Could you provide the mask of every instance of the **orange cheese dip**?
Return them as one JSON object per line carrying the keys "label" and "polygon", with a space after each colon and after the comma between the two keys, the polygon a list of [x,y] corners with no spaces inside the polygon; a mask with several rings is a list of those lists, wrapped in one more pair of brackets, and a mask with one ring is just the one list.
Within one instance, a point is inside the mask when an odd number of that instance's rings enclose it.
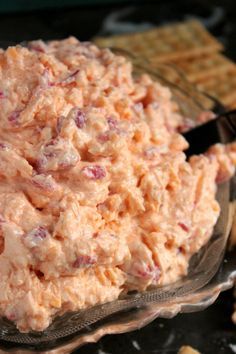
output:
{"label": "orange cheese dip", "polygon": [[169,89],[154,81],[146,74],[133,79],[131,63],[122,57],[88,43],[81,43],[73,37],[62,41],[53,41],[46,44],[41,41],[30,42],[28,48],[16,46],[0,52],[0,314],[15,322],[20,331],[44,330],[56,315],[78,310],[117,299],[121,293],[136,289],[141,291],[152,285],[161,285],[176,281],[187,272],[189,258],[208,241],[219,214],[219,205],[215,199],[216,185],[215,181],[220,175],[220,180],[233,173],[232,160],[236,158],[233,151],[226,162],[225,147],[218,146],[207,156],[194,156],[187,162],[183,151],[188,147],[186,141],[176,130],[182,123],[182,118],[176,111]]}

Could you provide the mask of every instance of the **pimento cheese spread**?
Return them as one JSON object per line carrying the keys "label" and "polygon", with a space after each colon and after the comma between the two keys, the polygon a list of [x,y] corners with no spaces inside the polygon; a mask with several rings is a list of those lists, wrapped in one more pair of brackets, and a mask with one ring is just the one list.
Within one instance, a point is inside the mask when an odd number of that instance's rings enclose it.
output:
{"label": "pimento cheese spread", "polygon": [[44,330],[56,315],[85,308],[117,299],[121,293],[131,290],[145,290],[148,286],[166,284],[174,281],[186,274],[190,257],[208,241],[219,214],[219,205],[215,199],[216,179],[221,181],[234,172],[232,162],[236,162],[234,148],[226,155],[224,146],[217,146],[205,156],[193,156],[188,163],[183,152],[187,147],[186,141],[177,131],[183,120],[176,110],[170,91],[144,74],[137,78],[132,77],[132,65],[124,58],[88,43],[81,43],[74,38],[59,41],[52,41],[46,44],[41,41],[30,42],[28,48],[16,46],[0,52],[0,314],[15,322],[20,331]]}

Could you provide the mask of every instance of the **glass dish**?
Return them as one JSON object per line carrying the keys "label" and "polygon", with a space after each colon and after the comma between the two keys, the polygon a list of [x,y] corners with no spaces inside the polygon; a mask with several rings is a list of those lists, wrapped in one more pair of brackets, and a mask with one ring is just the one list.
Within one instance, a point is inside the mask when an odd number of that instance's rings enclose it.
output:
{"label": "glass dish", "polygon": [[[182,280],[159,290],[151,289],[141,293],[132,293],[111,303],[96,306],[92,308],[74,313],[67,313],[60,317],[55,318],[52,324],[43,332],[20,333],[12,323],[4,318],[0,319],[0,347],[5,351],[12,351],[20,353],[27,353],[37,351],[51,353],[68,353],[82,345],[88,342],[95,342],[104,335],[125,332],[141,328],[158,317],[172,317],[181,312],[191,312],[201,310],[213,303],[221,291],[233,286],[233,280],[236,275],[236,264],[227,268],[227,263],[223,262],[217,274],[211,271],[213,263],[222,261],[224,255],[219,248],[219,241],[225,244],[230,230],[225,220],[229,220],[229,213],[230,185],[228,181],[218,189],[218,196],[225,207],[223,208],[217,224],[214,230],[214,235],[208,243],[191,261],[188,275]],[[149,73],[153,78],[171,89],[174,99],[178,104],[182,115],[189,118],[196,119],[202,111],[212,109],[219,114],[224,108],[219,102],[197,90],[172,66],[163,64],[158,67],[152,68],[149,63],[137,58],[122,50],[112,49],[115,53],[127,56],[133,63],[134,75]],[[203,271],[206,267],[206,262],[210,262],[207,272]],[[179,85],[175,84],[176,78],[179,80]],[[226,257],[234,257],[232,252]]]}

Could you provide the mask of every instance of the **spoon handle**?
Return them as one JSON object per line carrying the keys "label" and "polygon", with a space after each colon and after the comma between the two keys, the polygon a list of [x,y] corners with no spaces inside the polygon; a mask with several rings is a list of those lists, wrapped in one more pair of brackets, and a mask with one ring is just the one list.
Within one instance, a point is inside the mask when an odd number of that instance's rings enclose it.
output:
{"label": "spoon handle", "polygon": [[195,128],[183,134],[183,135],[189,144],[189,148],[185,152],[188,157],[195,154],[199,154],[203,153],[211,146],[217,143],[228,143],[236,140],[236,110],[231,110],[233,111],[226,112],[220,115],[214,119]]}

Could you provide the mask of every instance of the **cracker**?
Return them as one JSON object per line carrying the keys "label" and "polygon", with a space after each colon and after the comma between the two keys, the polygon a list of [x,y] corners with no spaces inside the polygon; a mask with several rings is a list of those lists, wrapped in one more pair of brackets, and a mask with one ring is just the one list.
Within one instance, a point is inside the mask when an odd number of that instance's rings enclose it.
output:
{"label": "cracker", "polygon": [[204,80],[199,80],[197,83],[198,87],[202,90],[215,97],[219,100],[225,105],[229,107],[231,107],[235,106],[236,100],[236,70],[235,68],[231,70],[229,70],[219,75],[217,73],[216,75]]}
{"label": "cracker", "polygon": [[200,352],[189,346],[182,346],[178,352],[178,354],[200,354]]}
{"label": "cracker", "polygon": [[236,99],[231,102],[233,103],[230,103],[229,108],[234,109],[236,109]]}
{"label": "cracker", "polygon": [[183,71],[174,65],[170,64],[159,63],[155,65],[149,65],[149,69],[153,69],[153,72],[158,75],[153,78],[158,81],[162,84],[169,86],[166,82],[159,78],[163,78],[171,83],[175,85],[180,89],[192,97],[196,102],[202,106],[203,110],[210,110],[214,107],[214,102],[210,99],[203,93],[197,89],[195,84],[189,81]]}
{"label": "cracker", "polygon": [[230,60],[221,54],[217,53],[212,53],[212,54],[196,57],[198,58],[191,58],[184,60],[173,61],[173,64],[178,68],[182,70],[184,74],[190,82],[195,82],[199,80],[206,79],[212,76],[220,75],[232,69],[236,68],[236,65]]}
{"label": "cracker", "polygon": [[219,51],[223,48],[221,43],[216,40],[197,20],[189,20],[181,23],[175,23],[170,25],[166,25],[156,28],[147,31],[104,38],[97,38],[93,41],[99,46],[104,47],[120,47],[134,54],[148,58],[152,63],[160,62],[164,62],[172,60],[178,60],[195,56],[200,56],[204,54]]}

